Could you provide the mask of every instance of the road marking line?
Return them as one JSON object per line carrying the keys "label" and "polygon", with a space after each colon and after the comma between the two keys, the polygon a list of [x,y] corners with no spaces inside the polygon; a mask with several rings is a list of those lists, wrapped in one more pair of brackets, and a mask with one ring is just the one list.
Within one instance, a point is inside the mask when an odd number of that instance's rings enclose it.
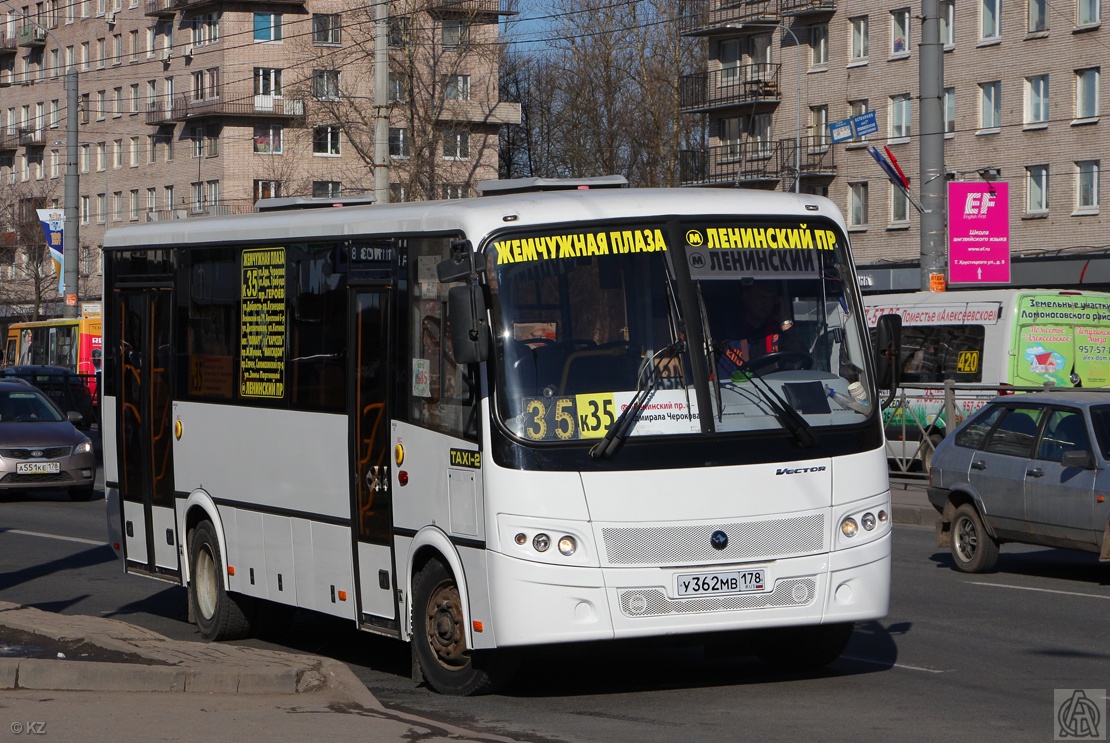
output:
{"label": "road marking line", "polygon": [[902,664],[886,662],[852,656],[846,656],[842,655],[840,659],[868,664],[899,668],[907,670],[919,671],[928,673],[939,674],[951,672],[950,670],[942,670],[919,667]]}
{"label": "road marking line", "polygon": [[972,584],[993,587],[1008,588],[1018,590],[1022,590],[1074,596],[1087,597],[1099,599],[1110,600],[1110,596],[1085,593],[1039,588],[1008,585],[986,582],[968,581]]}
{"label": "road marking line", "polygon": [[21,535],[47,538],[97,546],[107,545],[107,542],[71,537],[42,533],[13,529],[0,530],[0,533],[8,533]]}

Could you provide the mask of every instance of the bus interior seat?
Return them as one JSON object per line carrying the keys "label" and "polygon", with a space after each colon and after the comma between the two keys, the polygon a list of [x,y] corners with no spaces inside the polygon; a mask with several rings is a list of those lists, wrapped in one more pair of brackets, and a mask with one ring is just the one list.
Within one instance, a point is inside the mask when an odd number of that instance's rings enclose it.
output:
{"label": "bus interior seat", "polygon": [[640,364],[639,354],[633,354],[627,342],[610,347],[579,350],[572,352],[565,361],[560,383],[560,393],[584,394],[634,389],[636,385],[636,374]]}

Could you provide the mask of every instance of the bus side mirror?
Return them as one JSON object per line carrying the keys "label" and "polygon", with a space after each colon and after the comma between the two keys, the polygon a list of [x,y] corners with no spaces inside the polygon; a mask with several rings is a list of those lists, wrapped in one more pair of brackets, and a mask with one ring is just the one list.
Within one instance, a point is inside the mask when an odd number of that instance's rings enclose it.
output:
{"label": "bus side mirror", "polygon": [[875,337],[875,364],[878,388],[894,391],[898,387],[900,382],[901,358],[902,317],[895,314],[885,314],[878,318]]}
{"label": "bus side mirror", "polygon": [[487,309],[482,288],[476,284],[470,284],[450,288],[448,292],[448,308],[451,338],[456,363],[467,364],[484,362],[488,356],[490,329],[486,319]]}

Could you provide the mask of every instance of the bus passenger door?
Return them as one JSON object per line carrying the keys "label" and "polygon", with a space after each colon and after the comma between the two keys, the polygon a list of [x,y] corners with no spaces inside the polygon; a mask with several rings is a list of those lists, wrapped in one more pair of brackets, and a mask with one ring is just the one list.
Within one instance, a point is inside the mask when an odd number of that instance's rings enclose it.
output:
{"label": "bus passenger door", "polygon": [[121,349],[112,349],[118,356],[116,379],[117,414],[120,458],[119,483],[123,512],[123,529],[127,569],[131,572],[180,576],[174,507],[174,487],[172,445],[172,364],[175,356],[171,343],[171,309],[172,293],[168,288],[120,291],[117,337],[121,340]]}
{"label": "bus passenger door", "polygon": [[390,433],[388,404],[390,293],[388,289],[361,289],[352,290],[353,333],[351,358],[353,387],[351,418],[351,471],[353,475],[353,501],[360,597],[360,622],[395,630],[397,617],[392,544],[392,513]]}

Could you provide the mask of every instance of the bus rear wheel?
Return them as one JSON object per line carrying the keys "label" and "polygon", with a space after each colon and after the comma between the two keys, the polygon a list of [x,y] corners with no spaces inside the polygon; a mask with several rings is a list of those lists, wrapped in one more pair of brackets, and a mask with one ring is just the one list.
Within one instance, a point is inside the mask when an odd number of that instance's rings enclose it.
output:
{"label": "bus rear wheel", "polygon": [[251,627],[249,619],[250,598],[232,595],[225,590],[222,578],[226,570],[214,528],[209,521],[202,521],[195,527],[189,540],[190,578],[188,589],[188,598],[191,614],[194,618],[203,638],[210,641],[237,639],[249,635]]}
{"label": "bus rear wheel", "polygon": [[413,578],[413,597],[412,638],[414,659],[424,680],[436,691],[443,694],[467,696],[494,692],[509,681],[515,669],[515,658],[509,651],[473,651],[467,648],[462,599],[455,578],[441,562],[432,559]]}

